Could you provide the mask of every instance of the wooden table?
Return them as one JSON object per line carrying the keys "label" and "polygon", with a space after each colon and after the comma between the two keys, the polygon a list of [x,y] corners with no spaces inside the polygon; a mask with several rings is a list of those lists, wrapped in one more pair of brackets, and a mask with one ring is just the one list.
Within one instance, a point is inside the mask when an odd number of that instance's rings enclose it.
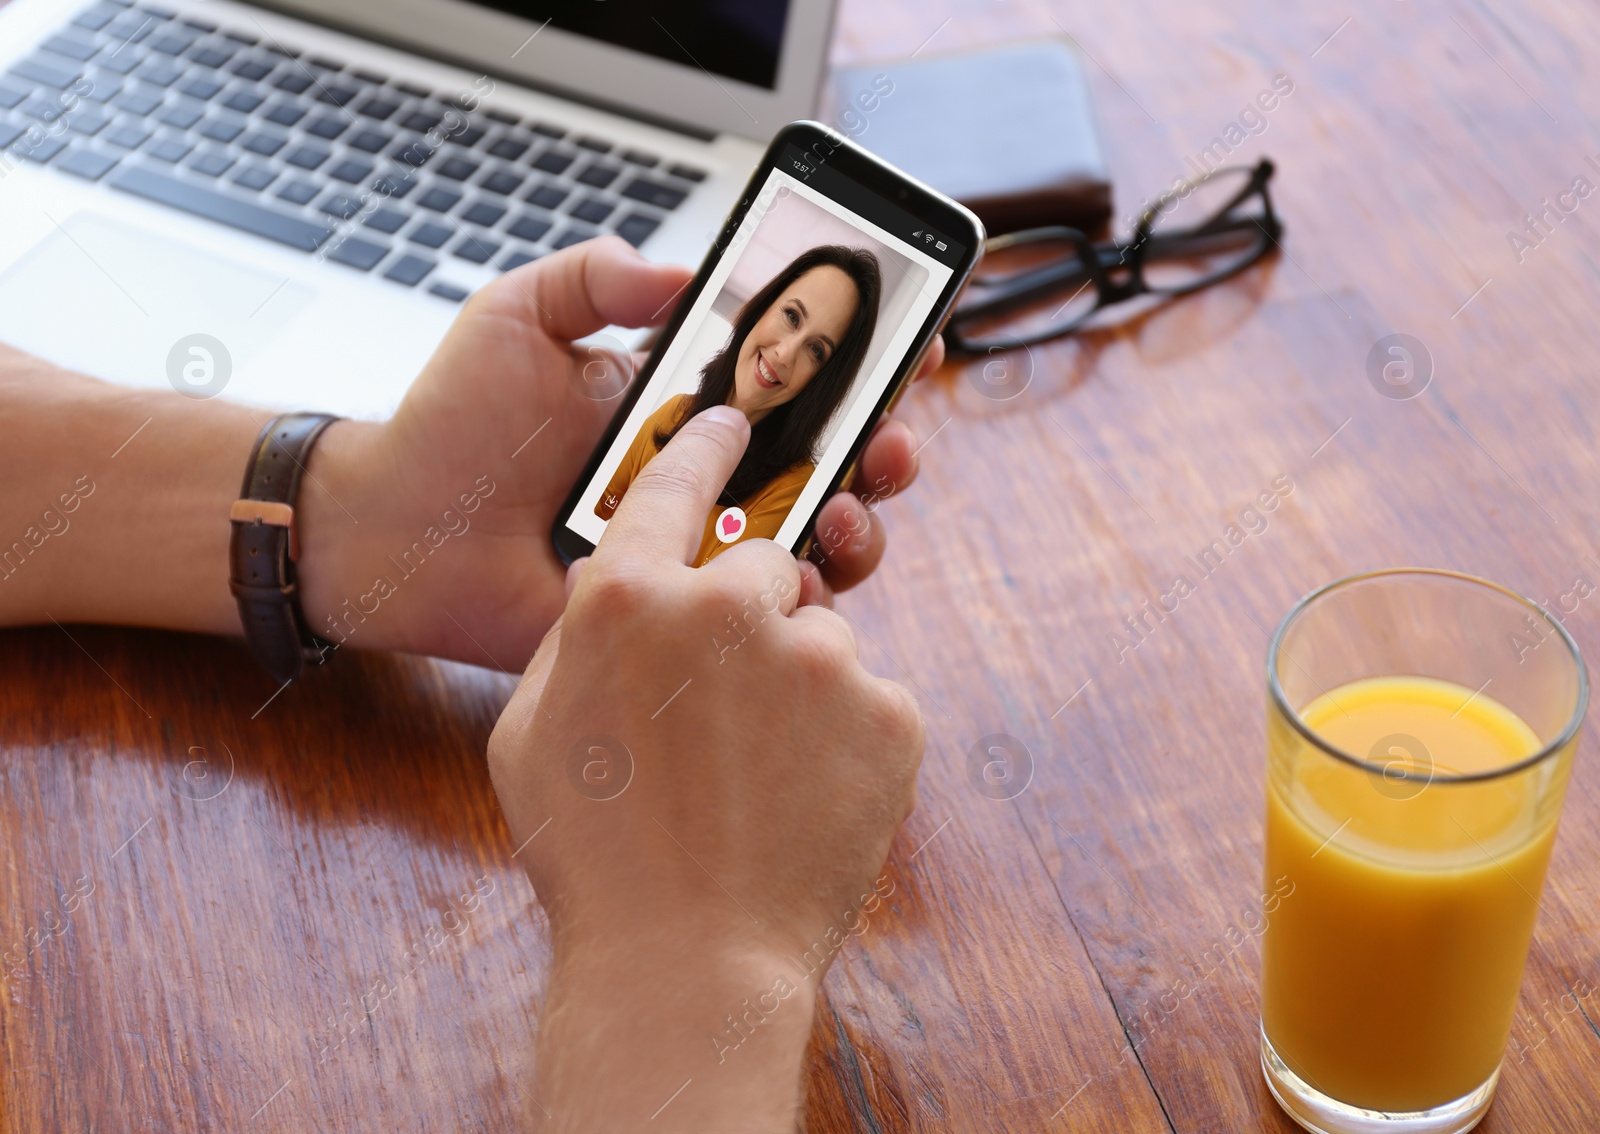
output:
{"label": "wooden table", "polygon": [[[843,601],[870,665],[917,690],[930,725],[920,804],[891,856],[895,897],[833,969],[809,1058],[813,1131],[1287,1131],[1257,1068],[1257,938],[1248,932],[1261,890],[1263,659],[1270,630],[1296,597],[1331,578],[1387,564],[1443,565],[1485,575],[1552,602],[1578,578],[1600,582],[1596,441],[1600,199],[1587,200],[1520,258],[1507,236],[1581,176],[1600,186],[1594,93],[1600,14],[1576,3],[1157,4],[845,0],[833,57],[848,64],[1071,30],[1087,52],[1123,216],[1180,172],[1279,73],[1295,85],[1237,156],[1274,156],[1286,254],[1241,279],[1119,329],[1032,352],[1026,392],[1006,402],[985,397],[976,371],[952,368],[905,403],[927,443],[921,486],[884,507],[894,546],[879,576]],[[263,707],[272,687],[233,642],[151,633],[53,627],[0,634],[1,901],[7,942],[23,940],[74,886],[90,891],[57,935],[46,934],[0,997],[6,1130],[507,1130],[516,1111],[547,953],[541,924],[483,770],[484,745],[511,678],[405,657],[348,657]],[[1600,771],[1580,753],[1500,1093],[1485,1132],[1594,1129],[1600,1112],[1600,986]],[[1111,636],[1280,475],[1294,486],[1281,508],[1136,649],[1120,653]],[[1417,336],[1432,357],[1432,385],[1412,401],[1382,398],[1367,378],[1368,351],[1391,331]],[[1032,782],[1009,801],[976,790],[967,753],[994,732],[1017,737],[1032,755]],[[1599,655],[1595,597],[1567,620],[1583,647]]]}

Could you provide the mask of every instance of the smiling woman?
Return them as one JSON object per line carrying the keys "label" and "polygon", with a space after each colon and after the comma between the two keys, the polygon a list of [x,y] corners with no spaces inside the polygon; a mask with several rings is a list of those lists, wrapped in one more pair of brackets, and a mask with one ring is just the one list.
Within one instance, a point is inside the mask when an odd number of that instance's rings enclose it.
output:
{"label": "smiling woman", "polygon": [[705,563],[729,544],[714,527],[725,508],[736,505],[744,513],[739,536],[773,538],[814,470],[818,442],[852,386],[876,327],[883,282],[878,260],[869,250],[824,244],[801,253],[740,308],[727,341],[703,368],[697,392],[671,397],[645,421],[595,507],[595,514],[608,521],[634,478],[689,418],[714,405],[731,405],[744,413],[753,427],[749,446],[707,524],[696,565]]}

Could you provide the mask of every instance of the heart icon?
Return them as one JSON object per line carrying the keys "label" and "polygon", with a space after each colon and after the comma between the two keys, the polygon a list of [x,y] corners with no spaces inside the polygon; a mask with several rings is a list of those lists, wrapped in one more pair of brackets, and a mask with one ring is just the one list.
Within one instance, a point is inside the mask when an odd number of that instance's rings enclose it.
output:
{"label": "heart icon", "polygon": [[739,539],[746,527],[747,517],[739,507],[729,507],[719,515],[713,529],[719,541],[724,544],[731,544]]}

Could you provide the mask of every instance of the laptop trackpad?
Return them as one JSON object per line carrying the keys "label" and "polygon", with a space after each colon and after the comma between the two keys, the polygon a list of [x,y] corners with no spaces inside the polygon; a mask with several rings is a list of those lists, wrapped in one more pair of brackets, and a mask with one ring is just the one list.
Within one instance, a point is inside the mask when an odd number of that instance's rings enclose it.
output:
{"label": "laptop trackpad", "polygon": [[235,369],[259,350],[316,297],[316,289],[290,277],[272,274],[83,210],[74,214],[0,275],[0,340],[82,372],[130,385],[157,387],[169,384],[169,357],[179,380],[199,387],[206,379],[184,365],[196,358],[179,342],[201,334],[221,343]]}

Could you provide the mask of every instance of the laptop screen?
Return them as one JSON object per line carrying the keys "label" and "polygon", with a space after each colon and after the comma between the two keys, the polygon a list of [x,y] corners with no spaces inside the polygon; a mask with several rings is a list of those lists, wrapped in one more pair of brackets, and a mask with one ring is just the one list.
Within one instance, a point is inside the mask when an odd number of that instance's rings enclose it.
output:
{"label": "laptop screen", "polygon": [[512,0],[473,0],[473,2],[616,46],[770,90],[775,90],[789,0],[678,0],[664,4],[654,0]]}

